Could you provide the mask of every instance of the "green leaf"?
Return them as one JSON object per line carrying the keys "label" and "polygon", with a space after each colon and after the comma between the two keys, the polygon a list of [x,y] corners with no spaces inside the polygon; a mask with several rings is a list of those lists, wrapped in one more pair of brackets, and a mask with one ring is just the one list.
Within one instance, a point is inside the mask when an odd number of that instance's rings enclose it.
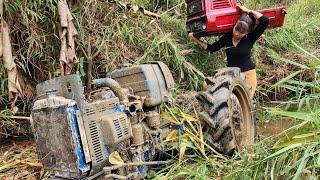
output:
{"label": "green leaf", "polygon": [[297,135],[291,138],[294,139],[299,139],[304,138],[313,137],[317,135],[318,135],[319,132],[314,132],[316,133],[309,133],[305,134]]}
{"label": "green leaf", "polygon": [[280,86],[281,85],[285,83],[289,80],[291,79],[300,73],[301,73],[301,71],[297,71],[293,73],[282,79],[270,87],[270,89],[273,89]]}
{"label": "green leaf", "polygon": [[317,166],[320,167],[320,154],[318,154],[317,160],[316,163],[317,161]]}
{"label": "green leaf", "polygon": [[293,149],[298,148],[296,147],[300,147],[303,145],[300,143],[296,144],[293,144],[289,146],[285,147],[278,151],[277,151],[274,153],[270,155],[263,159],[263,161],[266,161],[278,156],[284,153],[289,152]]}
{"label": "green leaf", "polygon": [[310,157],[310,152],[313,148],[314,150],[315,145],[311,146],[310,146],[306,149],[304,154],[302,158],[301,157],[301,161],[297,170],[293,178],[293,180],[298,180],[300,177],[302,173],[302,171],[305,167]]}
{"label": "green leaf", "polygon": [[306,54],[318,61],[320,61],[320,59],[314,55],[307,51],[292,40],[292,42],[295,46]]}
{"label": "green leaf", "polygon": [[269,108],[269,112],[276,115],[279,115],[287,117],[294,118],[300,120],[312,120],[312,116],[313,117],[311,113],[307,112],[301,112],[287,111],[276,108]]}
{"label": "green leaf", "polygon": [[273,149],[277,149],[289,146],[295,144],[304,144],[304,145],[317,142],[320,140],[320,138],[316,136],[308,136],[310,137],[300,138],[294,138],[293,140],[293,138],[289,140],[276,144],[273,148]]}
{"label": "green leaf", "polygon": [[291,60],[284,58],[281,57],[278,53],[271,49],[267,49],[267,52],[269,56],[275,60],[283,61],[283,62],[294,65],[303,69],[311,69],[308,66],[301,64],[297,62],[295,62]]}

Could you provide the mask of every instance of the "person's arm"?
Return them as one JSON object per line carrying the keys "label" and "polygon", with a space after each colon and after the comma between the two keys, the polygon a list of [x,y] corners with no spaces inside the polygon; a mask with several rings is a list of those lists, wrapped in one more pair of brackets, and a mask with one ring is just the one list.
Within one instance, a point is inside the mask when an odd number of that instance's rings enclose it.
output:
{"label": "person's arm", "polygon": [[192,32],[188,34],[189,38],[198,44],[204,49],[206,50],[208,46],[209,45],[199,40],[198,38],[194,37],[193,32]]}
{"label": "person's arm", "polygon": [[219,50],[223,47],[225,46],[226,42],[226,37],[225,35],[220,38],[219,40],[214,43],[210,45],[207,44],[201,41],[195,37],[194,38],[193,33],[189,33],[189,38],[197,43],[204,49],[210,52],[214,52]]}
{"label": "person's arm", "polygon": [[263,16],[263,14],[259,12],[255,11],[249,9],[244,6],[242,6],[238,5],[238,6],[242,12],[249,14],[251,14],[257,19],[258,19]]}
{"label": "person's arm", "polygon": [[255,29],[250,34],[251,38],[252,36],[253,41],[256,41],[263,33],[268,26],[269,24],[269,18],[265,16],[261,13],[256,11],[250,10],[247,8],[243,6],[239,6],[239,7],[242,11],[251,15],[259,21],[259,23]]}

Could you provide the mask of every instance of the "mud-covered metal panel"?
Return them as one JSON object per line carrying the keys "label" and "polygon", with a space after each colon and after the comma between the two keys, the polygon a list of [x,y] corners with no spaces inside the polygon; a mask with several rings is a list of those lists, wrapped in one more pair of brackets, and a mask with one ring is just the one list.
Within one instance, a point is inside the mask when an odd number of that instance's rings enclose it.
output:
{"label": "mud-covered metal panel", "polygon": [[169,89],[173,87],[173,79],[171,74],[166,65],[160,62],[155,62],[151,64],[145,64],[119,69],[112,72],[108,74],[109,77],[115,80],[120,83],[123,88],[130,88],[133,90],[134,94],[142,97],[146,97],[144,104],[145,106],[150,107],[156,106],[164,102],[168,102],[168,94]]}
{"label": "mud-covered metal panel", "polygon": [[151,63],[156,64],[159,66],[159,67],[165,80],[166,86],[167,89],[169,90],[173,88],[174,88],[174,80],[172,75],[167,65],[160,61],[156,61]]}
{"label": "mud-covered metal panel", "polygon": [[132,137],[132,131],[130,122],[125,113],[118,112],[100,117],[100,126],[102,131],[105,132],[109,132],[107,133],[103,133],[104,142],[109,146],[114,147],[119,143]]}
{"label": "mud-covered metal panel", "polygon": [[69,99],[75,100],[77,103],[78,107],[81,107],[85,100],[84,93],[84,88],[80,79],[79,75],[73,74],[72,75],[62,76],[48,80],[37,85],[36,90],[37,88],[37,98],[40,99],[46,98],[50,95],[54,95],[63,97]]}
{"label": "mud-covered metal panel", "polygon": [[84,122],[84,126],[86,133],[86,137],[90,153],[92,168],[90,173],[91,175],[99,172],[106,163],[109,155],[109,147],[105,143],[103,137],[104,134],[108,135],[111,132],[103,131],[101,128],[100,124],[102,116],[107,116],[114,113],[119,110],[120,106],[119,98],[115,97],[108,99],[95,101],[91,103],[88,103],[83,106],[83,113],[82,111]]}
{"label": "mud-covered metal panel", "polygon": [[33,127],[34,128],[38,157],[45,168],[51,175],[51,176],[67,178],[80,178],[83,174],[89,170],[89,165],[86,164],[80,138],[76,114],[77,107],[75,101],[70,100],[60,97],[48,97],[50,98],[36,101],[32,111]]}

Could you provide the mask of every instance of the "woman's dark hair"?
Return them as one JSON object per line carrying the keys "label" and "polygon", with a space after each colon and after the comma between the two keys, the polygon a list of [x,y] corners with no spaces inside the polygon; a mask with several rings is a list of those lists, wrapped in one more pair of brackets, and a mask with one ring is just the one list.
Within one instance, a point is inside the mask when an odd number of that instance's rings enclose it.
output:
{"label": "woman's dark hair", "polygon": [[253,28],[254,30],[255,22],[255,18],[251,15],[246,14],[248,13],[243,13],[238,19],[236,24],[235,26],[235,30],[240,32],[243,33],[248,33],[252,32]]}

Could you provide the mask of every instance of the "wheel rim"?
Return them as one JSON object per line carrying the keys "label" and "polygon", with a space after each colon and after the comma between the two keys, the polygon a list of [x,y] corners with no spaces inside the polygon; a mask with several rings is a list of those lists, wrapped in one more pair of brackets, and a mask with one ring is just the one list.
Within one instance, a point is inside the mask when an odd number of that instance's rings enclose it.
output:
{"label": "wheel rim", "polygon": [[230,108],[231,127],[232,133],[234,137],[237,148],[238,149],[240,150],[249,145],[253,144],[255,131],[254,122],[252,117],[250,102],[249,97],[244,88],[240,84],[236,85],[235,85],[230,96],[231,110]]}

